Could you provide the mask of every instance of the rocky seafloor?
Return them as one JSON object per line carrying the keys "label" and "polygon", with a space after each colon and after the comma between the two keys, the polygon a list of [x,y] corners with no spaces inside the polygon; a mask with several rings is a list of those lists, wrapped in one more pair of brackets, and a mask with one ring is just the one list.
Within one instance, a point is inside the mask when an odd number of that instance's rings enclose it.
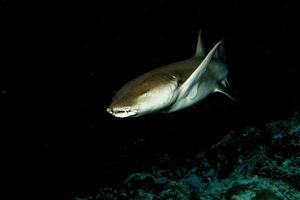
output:
{"label": "rocky seafloor", "polygon": [[222,140],[218,142],[206,151],[200,153],[193,158],[187,159],[185,163],[179,166],[171,168],[161,168],[153,166],[148,172],[139,172],[129,175],[127,179],[122,183],[115,187],[103,187],[99,189],[98,193],[87,197],[76,197],[75,200],[168,200],[176,199],[181,200],[258,200],[300,200],[300,111],[294,113],[290,119],[275,121],[267,124],[263,127],[247,127],[229,132]]}

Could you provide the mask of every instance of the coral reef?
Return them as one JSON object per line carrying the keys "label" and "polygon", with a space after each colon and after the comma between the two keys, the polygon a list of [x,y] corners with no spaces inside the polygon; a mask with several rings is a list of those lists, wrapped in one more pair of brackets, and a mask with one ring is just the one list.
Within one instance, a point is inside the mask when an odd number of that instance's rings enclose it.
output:
{"label": "coral reef", "polygon": [[77,200],[104,200],[108,199],[149,200],[165,200],[169,199],[188,200],[213,200],[217,199],[246,200],[296,200],[300,198],[300,112],[296,112],[289,120],[282,120],[273,122],[268,124],[263,127],[247,127],[240,130],[235,130],[226,135],[223,139],[214,145],[208,150],[197,155],[192,159],[188,159],[185,166],[182,166],[175,169],[159,169],[154,166],[150,172],[143,172],[130,175],[123,184],[115,188],[101,188],[96,195],[85,198],[74,198]]}

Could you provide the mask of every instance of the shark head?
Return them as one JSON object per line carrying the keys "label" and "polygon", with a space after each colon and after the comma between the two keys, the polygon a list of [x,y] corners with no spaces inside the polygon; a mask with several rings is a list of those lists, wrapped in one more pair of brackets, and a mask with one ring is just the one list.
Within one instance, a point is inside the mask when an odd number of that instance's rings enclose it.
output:
{"label": "shark head", "polygon": [[130,82],[121,88],[113,98],[113,100],[109,107],[105,110],[114,116],[119,118],[136,117],[157,111],[162,109],[171,104],[174,100],[174,92],[178,84],[174,81],[170,81],[170,78],[164,78],[160,77],[156,79],[152,77],[156,75],[152,75],[144,77],[143,76]]}

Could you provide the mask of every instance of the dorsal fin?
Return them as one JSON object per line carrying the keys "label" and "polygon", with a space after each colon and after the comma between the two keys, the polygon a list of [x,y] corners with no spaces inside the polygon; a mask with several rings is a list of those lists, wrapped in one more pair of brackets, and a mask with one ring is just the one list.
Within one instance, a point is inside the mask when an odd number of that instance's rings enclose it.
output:
{"label": "dorsal fin", "polygon": [[219,47],[216,51],[213,57],[213,58],[223,60],[221,61],[225,61],[226,57],[225,59],[225,51],[224,42],[224,38],[223,40],[222,38],[221,43]]}
{"label": "dorsal fin", "polygon": [[205,58],[192,74],[189,77],[181,86],[180,91],[179,98],[186,96],[194,85],[194,84],[198,82],[199,78],[203,75],[207,68],[217,48],[219,47],[220,43],[219,41],[207,55]]}
{"label": "dorsal fin", "polygon": [[205,56],[205,52],[203,44],[201,37],[201,29],[199,32],[198,38],[196,51],[195,56],[198,57],[203,57]]}

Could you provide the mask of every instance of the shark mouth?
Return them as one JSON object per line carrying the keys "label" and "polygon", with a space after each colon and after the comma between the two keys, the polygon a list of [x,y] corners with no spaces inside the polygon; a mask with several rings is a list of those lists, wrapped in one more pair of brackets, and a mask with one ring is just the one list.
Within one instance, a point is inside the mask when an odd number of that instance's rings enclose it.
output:
{"label": "shark mouth", "polygon": [[106,108],[107,112],[116,117],[121,118],[132,117],[136,115],[137,115],[137,110],[131,110],[128,108],[121,108],[117,109],[107,108],[107,110]]}

